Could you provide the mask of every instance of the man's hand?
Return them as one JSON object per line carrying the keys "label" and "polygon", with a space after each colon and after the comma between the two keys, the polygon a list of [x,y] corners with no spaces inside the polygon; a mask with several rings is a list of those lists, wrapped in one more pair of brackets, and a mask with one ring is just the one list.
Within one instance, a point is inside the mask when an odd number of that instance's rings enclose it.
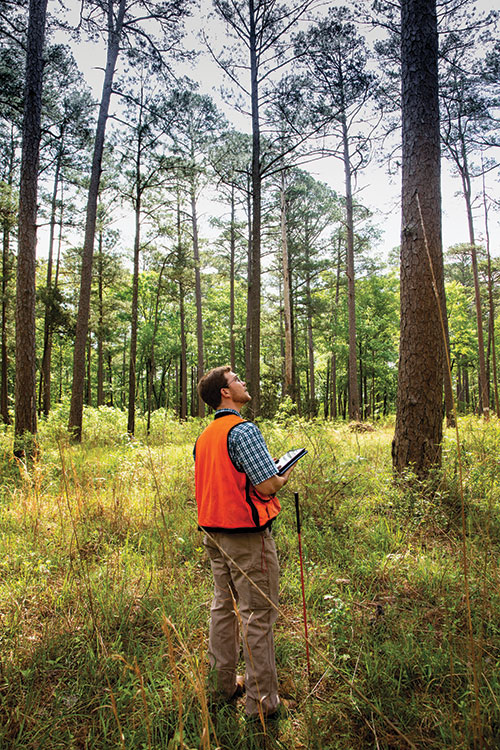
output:
{"label": "man's hand", "polygon": [[282,476],[277,475],[277,474],[267,479],[255,486],[255,489],[261,494],[266,495],[270,495],[274,494],[282,488],[286,483],[295,465],[294,463]]}

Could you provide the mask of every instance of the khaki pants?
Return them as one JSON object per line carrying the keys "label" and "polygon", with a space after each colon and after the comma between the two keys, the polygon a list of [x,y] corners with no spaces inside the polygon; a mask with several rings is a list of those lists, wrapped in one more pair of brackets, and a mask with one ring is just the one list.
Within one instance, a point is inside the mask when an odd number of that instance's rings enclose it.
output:
{"label": "khaki pants", "polygon": [[240,624],[245,663],[246,713],[251,716],[257,716],[261,705],[264,715],[274,712],[279,705],[278,688],[272,627],[277,618],[277,612],[242,573],[240,567],[268,598],[277,606],[279,569],[275,545],[270,529],[261,532],[227,534],[215,532],[206,535],[203,541],[209,555],[214,579],[214,598],[212,602],[209,641],[209,658],[217,678],[217,689],[228,698],[234,693],[240,642]]}

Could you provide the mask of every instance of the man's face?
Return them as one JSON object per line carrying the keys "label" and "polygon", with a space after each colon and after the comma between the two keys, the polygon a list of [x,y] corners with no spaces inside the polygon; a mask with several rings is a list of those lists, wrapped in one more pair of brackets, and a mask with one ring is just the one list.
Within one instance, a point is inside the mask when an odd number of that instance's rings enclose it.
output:
{"label": "man's face", "polygon": [[251,400],[251,397],[246,388],[245,382],[240,379],[234,372],[230,371],[225,373],[225,376],[227,384],[227,388],[233,401],[239,404],[244,404]]}

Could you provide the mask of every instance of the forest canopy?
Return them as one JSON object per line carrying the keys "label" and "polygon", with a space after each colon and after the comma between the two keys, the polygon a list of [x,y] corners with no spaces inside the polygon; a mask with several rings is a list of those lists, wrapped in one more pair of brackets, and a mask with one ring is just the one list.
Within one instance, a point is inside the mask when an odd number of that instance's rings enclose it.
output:
{"label": "forest canopy", "polygon": [[[16,433],[36,432],[36,420],[71,395],[69,426],[79,436],[83,404],[114,406],[128,411],[128,431],[134,434],[136,409],[150,420],[155,409],[173,410],[180,419],[205,414],[195,388],[202,371],[226,361],[245,378],[254,396],[250,416],[272,416],[278,410],[313,417],[377,420],[395,413],[400,325],[399,250],[385,245],[383,216],[363,198],[376,170],[386,169],[388,180],[398,178],[401,162],[401,21],[392,4],[378,3],[361,14],[349,6],[324,7],[310,0],[294,3],[223,1],[201,8],[191,3],[84,0],[79,15],[49,2],[39,50],[39,133],[34,135],[25,112],[34,99],[27,77],[34,70],[34,52],[25,68],[29,18],[39,4],[5,3],[0,14],[0,113],[2,253],[1,280],[1,417],[5,424],[20,418]],[[459,195],[465,235],[444,253],[444,280],[452,387],[459,413],[498,409],[495,343],[498,260],[498,34],[496,14],[459,1],[437,6],[440,161],[453,176],[453,188]],[[101,90],[89,65],[80,68],[86,50],[99,50]],[[27,178],[39,240],[25,233],[33,223],[22,202]],[[21,159],[30,137],[39,156]],[[34,165],[36,174],[23,178],[23,163]],[[318,169],[332,177],[318,180]]]}

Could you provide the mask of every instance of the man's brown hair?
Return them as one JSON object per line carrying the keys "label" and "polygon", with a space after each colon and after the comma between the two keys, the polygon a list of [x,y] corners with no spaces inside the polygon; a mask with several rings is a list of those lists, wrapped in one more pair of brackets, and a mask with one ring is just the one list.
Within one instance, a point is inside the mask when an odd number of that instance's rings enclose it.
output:
{"label": "man's brown hair", "polygon": [[222,397],[220,392],[222,387],[227,387],[227,380],[224,374],[231,371],[231,366],[220,366],[210,370],[202,376],[197,386],[198,392],[203,401],[216,410],[220,405]]}

